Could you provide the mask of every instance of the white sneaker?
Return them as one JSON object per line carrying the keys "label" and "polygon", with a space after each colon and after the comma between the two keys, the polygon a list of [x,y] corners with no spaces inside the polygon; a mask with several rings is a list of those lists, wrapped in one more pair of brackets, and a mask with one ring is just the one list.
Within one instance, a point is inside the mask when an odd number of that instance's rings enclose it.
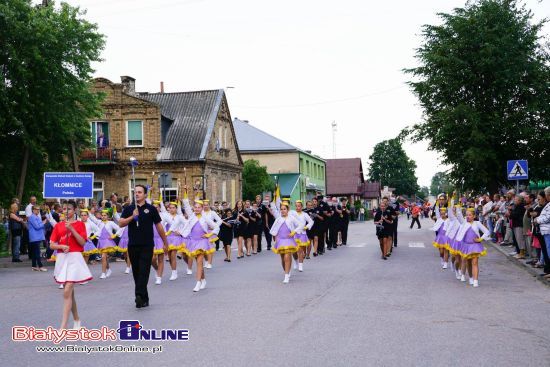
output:
{"label": "white sneaker", "polygon": [[75,319],[74,324],[72,329],[77,330],[79,330],[81,327],[81,322],[80,320],[76,320]]}
{"label": "white sneaker", "polygon": [[200,288],[201,290],[206,288],[206,280],[204,279],[202,279],[200,283]]}
{"label": "white sneaker", "polygon": [[178,277],[177,270],[173,270],[171,274],[171,277],[168,279],[171,281],[176,280]]}
{"label": "white sneaker", "polygon": [[110,276],[112,273],[111,269],[110,268],[107,270],[106,277],[110,277]]}
{"label": "white sneaker", "polygon": [[195,284],[197,285],[193,288],[193,292],[198,292],[200,290],[201,282],[199,281]]}
{"label": "white sneaker", "polygon": [[293,264],[293,269],[296,270],[298,266],[296,261],[294,261]]}
{"label": "white sneaker", "polygon": [[213,266],[209,263],[207,263],[205,267],[208,269],[211,269],[212,267]]}
{"label": "white sneaker", "polygon": [[456,279],[460,280],[460,275],[458,271],[455,271],[455,275]]}
{"label": "white sneaker", "polygon": [[469,278],[469,284],[472,285],[474,284],[474,280],[471,278]]}
{"label": "white sneaker", "polygon": [[59,289],[64,289],[64,284],[60,284],[58,288]]}
{"label": "white sneaker", "polygon": [[101,273],[100,277],[98,278],[102,279],[105,279],[106,277],[106,273]]}
{"label": "white sneaker", "polygon": [[460,277],[461,282],[466,282],[466,280],[465,275],[461,275],[461,279]]}
{"label": "white sneaker", "polygon": [[298,270],[301,272],[303,272],[303,263],[299,263],[298,266]]}
{"label": "white sneaker", "polygon": [[162,281],[162,278],[157,276],[156,279],[155,283],[156,285],[160,285]]}
{"label": "white sneaker", "polygon": [[447,269],[448,267],[448,265],[445,261],[442,266],[442,269]]}
{"label": "white sneaker", "polygon": [[188,275],[192,275],[192,269],[189,269],[188,267],[186,274]]}
{"label": "white sneaker", "polygon": [[124,272],[125,274],[129,274],[131,269],[130,267],[126,267],[125,271]]}
{"label": "white sneaker", "polygon": [[478,280],[474,280],[473,283],[473,287],[479,287],[479,285]]}
{"label": "white sneaker", "polygon": [[289,274],[285,274],[285,276],[283,282],[283,283],[288,284],[289,282],[290,276]]}
{"label": "white sneaker", "polygon": [[88,284],[88,281],[80,283],[80,285],[84,285]]}

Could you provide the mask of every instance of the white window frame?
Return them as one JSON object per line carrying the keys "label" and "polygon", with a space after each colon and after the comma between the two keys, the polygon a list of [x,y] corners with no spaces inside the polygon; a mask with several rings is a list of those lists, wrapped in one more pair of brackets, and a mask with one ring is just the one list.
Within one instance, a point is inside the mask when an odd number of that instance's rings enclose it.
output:
{"label": "white window frame", "polygon": [[[144,147],[144,121],[142,120],[137,119],[135,120],[126,120],[126,128],[125,133],[126,137],[125,144],[127,148],[139,148]],[[129,129],[128,128],[129,122],[137,122],[137,121],[141,122],[141,128],[142,140],[142,144],[140,145],[129,145],[128,134]]]}
{"label": "white window frame", "polygon": [[[104,189],[105,189],[105,185],[103,180],[94,180],[93,182],[93,200],[96,200],[95,193],[97,192],[101,192],[102,194],[102,200],[106,199],[105,198],[105,194]],[[94,187],[95,185],[95,183],[101,183],[101,189],[97,189]]]}

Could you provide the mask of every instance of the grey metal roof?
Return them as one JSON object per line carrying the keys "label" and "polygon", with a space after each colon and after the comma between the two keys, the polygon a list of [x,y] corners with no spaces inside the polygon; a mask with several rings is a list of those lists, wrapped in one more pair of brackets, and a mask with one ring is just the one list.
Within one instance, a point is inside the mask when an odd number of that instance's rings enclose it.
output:
{"label": "grey metal roof", "polygon": [[265,151],[263,152],[280,151],[298,151],[298,148],[279,139],[251,125],[247,122],[234,117],[233,124],[240,152],[258,152]]}
{"label": "grey metal roof", "polygon": [[170,93],[138,93],[139,97],[161,106],[161,115],[173,121],[166,138],[165,146],[161,148],[158,160],[197,160],[204,159],[217,116],[224,99],[224,91],[220,90]]}

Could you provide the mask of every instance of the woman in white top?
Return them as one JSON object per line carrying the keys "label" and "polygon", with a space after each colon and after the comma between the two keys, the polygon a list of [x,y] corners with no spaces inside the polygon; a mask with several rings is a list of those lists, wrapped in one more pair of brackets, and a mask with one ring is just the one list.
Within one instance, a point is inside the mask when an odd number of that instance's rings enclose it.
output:
{"label": "woman in white top", "polygon": [[297,200],[295,204],[296,206],[296,210],[289,213],[296,218],[300,225],[297,229],[295,234],[294,239],[298,246],[298,251],[293,254],[294,260],[298,262],[298,269],[301,273],[303,270],[303,263],[305,256],[306,250],[310,245],[310,241],[307,235],[307,231],[311,229],[314,223],[314,222],[311,218],[307,213],[303,212],[303,204],[301,200]]}
{"label": "woman in white top", "polygon": [[272,247],[272,251],[281,256],[281,264],[284,271],[284,278],[283,283],[289,283],[292,258],[290,255],[298,251],[298,246],[294,238],[296,232],[300,227],[300,222],[293,216],[289,214],[289,205],[286,201],[281,204],[279,209],[272,201],[271,208],[276,219],[269,233],[275,237],[275,243]]}
{"label": "woman in white top", "polygon": [[170,202],[168,212],[161,201],[160,208],[160,214],[165,231],[168,243],[168,254],[172,271],[169,280],[171,281],[176,280],[178,276],[177,271],[177,252],[183,250],[185,244],[181,235],[185,226],[185,222],[182,215],[178,213],[178,202]]}

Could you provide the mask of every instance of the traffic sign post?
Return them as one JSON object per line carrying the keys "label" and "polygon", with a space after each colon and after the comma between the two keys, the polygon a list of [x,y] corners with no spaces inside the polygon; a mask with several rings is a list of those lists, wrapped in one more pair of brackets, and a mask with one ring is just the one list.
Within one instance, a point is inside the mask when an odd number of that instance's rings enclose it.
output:
{"label": "traffic sign post", "polygon": [[519,181],[528,179],[528,160],[508,160],[507,163],[507,172],[508,180],[516,180],[516,192],[519,192]]}

